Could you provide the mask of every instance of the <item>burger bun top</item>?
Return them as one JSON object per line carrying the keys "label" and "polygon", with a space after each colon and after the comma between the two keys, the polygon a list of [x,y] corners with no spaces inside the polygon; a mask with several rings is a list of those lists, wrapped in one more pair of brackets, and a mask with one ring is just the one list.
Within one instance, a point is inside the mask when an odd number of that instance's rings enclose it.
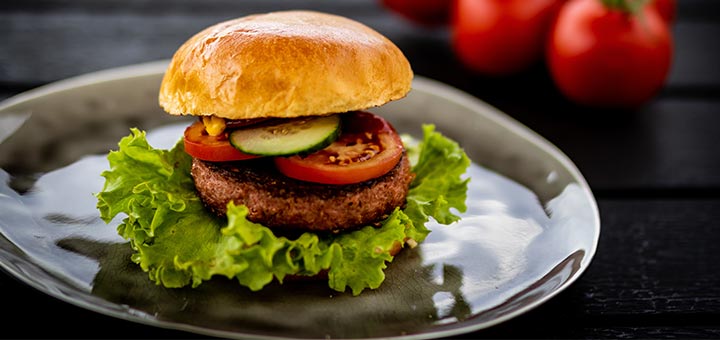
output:
{"label": "burger bun top", "polygon": [[196,34],[181,46],[174,55],[163,78],[159,94],[159,105],[167,112],[174,115],[210,115],[230,119],[246,119],[272,117],[287,118],[337,113],[370,108],[404,97],[410,90],[413,73],[409,63],[401,51],[387,38],[361,23],[339,16],[310,11],[283,11],[244,17],[216,24]]}

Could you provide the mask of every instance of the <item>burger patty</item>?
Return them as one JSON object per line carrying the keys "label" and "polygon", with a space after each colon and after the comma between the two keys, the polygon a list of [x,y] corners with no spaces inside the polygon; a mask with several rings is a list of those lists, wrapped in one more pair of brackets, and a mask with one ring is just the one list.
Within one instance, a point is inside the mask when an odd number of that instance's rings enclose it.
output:
{"label": "burger patty", "polygon": [[408,158],[404,155],[398,164],[390,171],[381,177],[360,183],[347,185],[329,185],[300,181],[287,177],[278,171],[271,160],[262,158],[248,161],[214,163],[193,158],[191,171],[198,193],[207,208],[220,216],[225,216],[227,203],[231,201],[238,205],[245,205],[250,210],[247,217],[251,222],[259,223],[271,228],[292,231],[336,231],[361,227],[384,219],[397,207],[404,206],[410,184],[414,177],[410,170]]}

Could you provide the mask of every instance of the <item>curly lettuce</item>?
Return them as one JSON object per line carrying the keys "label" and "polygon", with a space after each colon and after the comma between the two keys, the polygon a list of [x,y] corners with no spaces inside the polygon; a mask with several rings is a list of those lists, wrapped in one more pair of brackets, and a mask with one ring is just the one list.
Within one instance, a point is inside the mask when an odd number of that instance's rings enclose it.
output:
{"label": "curly lettuce", "polygon": [[218,274],[232,279],[256,292],[274,280],[281,282],[289,275],[314,276],[326,270],[330,288],[342,292],[349,288],[355,296],[367,288],[376,289],[386,278],[383,271],[392,259],[391,248],[423,242],[430,231],[424,226],[431,217],[441,224],[450,224],[460,219],[453,210],[464,213],[468,179],[461,178],[471,161],[455,142],[434,131],[433,125],[425,125],[423,141],[411,151],[417,160],[412,168],[416,175],[408,195],[406,209],[397,209],[378,227],[367,226],[356,231],[334,235],[323,235],[307,232],[293,239],[275,235],[269,228],[247,220],[248,208],[229,203],[225,220],[206,211],[195,190],[190,173],[191,158],[184,151],[182,143],[178,143],[170,150],[155,149],[147,142],[145,132],[135,129],[120,141],[118,150],[108,154],[110,168],[101,174],[106,180],[102,191],[96,194],[101,218],[108,223],[121,213],[127,215],[117,227],[118,233],[129,242],[134,252],[131,259],[147,272],[150,279],[160,285],[170,288],[191,285],[195,287]]}

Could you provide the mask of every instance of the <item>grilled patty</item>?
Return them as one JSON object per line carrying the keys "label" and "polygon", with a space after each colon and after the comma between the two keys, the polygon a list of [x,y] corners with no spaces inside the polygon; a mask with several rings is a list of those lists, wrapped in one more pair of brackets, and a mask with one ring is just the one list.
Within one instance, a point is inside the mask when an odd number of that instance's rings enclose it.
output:
{"label": "grilled patty", "polygon": [[270,159],[260,159],[245,161],[216,163],[193,159],[191,173],[200,197],[208,209],[220,216],[225,216],[227,203],[231,201],[238,205],[246,205],[249,210],[248,219],[271,228],[295,231],[336,231],[356,228],[375,223],[383,219],[397,207],[404,206],[410,183],[414,179],[407,157],[403,156],[400,162],[388,173],[378,178],[361,183],[346,185],[327,185],[296,180],[285,176],[276,169]]}

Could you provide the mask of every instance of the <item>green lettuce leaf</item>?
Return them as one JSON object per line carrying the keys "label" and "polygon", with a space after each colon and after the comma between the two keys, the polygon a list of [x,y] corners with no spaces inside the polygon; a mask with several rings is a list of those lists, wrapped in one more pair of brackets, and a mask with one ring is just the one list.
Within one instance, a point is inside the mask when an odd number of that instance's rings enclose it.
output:
{"label": "green lettuce leaf", "polygon": [[185,152],[180,142],[170,150],[156,149],[149,145],[144,132],[135,128],[119,142],[119,149],[108,154],[110,169],[101,173],[106,180],[102,191],[96,194],[101,218],[108,223],[121,213],[126,215],[117,228],[119,234],[128,241],[135,252],[132,257],[156,284],[171,288],[189,285],[195,287],[218,274],[235,280],[254,291],[259,290],[274,280],[281,282],[289,275],[313,276],[327,271],[329,287],[342,292],[349,288],[355,296],[367,288],[376,289],[384,280],[384,269],[393,259],[389,252],[396,247],[422,242],[430,231],[424,226],[430,217],[443,224],[449,224],[460,219],[452,210],[464,213],[468,179],[461,178],[471,162],[458,145],[435,131],[432,125],[424,127],[424,138],[411,153],[418,157],[412,166],[417,178],[412,182],[405,210],[396,209],[379,227],[367,226],[356,231],[334,235],[303,234],[294,239],[274,235],[270,229],[246,219],[248,208],[228,203],[227,219],[218,218],[206,211],[195,191],[190,172],[191,158]]}
{"label": "green lettuce leaf", "polygon": [[461,178],[470,164],[469,159],[462,149],[453,141],[434,131],[434,125],[423,125],[424,136],[417,158],[417,163],[413,165],[412,171],[417,175],[411,186],[407,199],[407,207],[405,211],[416,224],[424,224],[431,215],[438,222],[442,224],[450,224],[461,218],[451,212],[452,207],[461,212],[466,210],[466,194],[469,178]]}

